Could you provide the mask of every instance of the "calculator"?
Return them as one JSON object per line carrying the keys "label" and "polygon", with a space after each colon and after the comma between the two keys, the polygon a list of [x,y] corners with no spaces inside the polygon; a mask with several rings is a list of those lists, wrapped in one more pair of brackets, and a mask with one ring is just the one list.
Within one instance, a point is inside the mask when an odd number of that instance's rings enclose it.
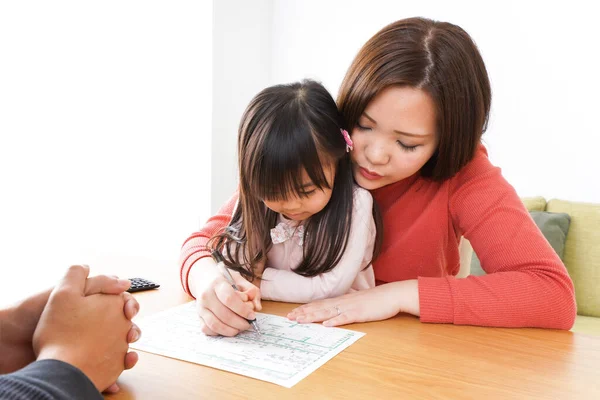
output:
{"label": "calculator", "polygon": [[128,279],[131,281],[131,285],[127,292],[131,292],[129,293],[135,292],[153,289],[158,288],[160,285],[148,280],[137,277],[135,278]]}

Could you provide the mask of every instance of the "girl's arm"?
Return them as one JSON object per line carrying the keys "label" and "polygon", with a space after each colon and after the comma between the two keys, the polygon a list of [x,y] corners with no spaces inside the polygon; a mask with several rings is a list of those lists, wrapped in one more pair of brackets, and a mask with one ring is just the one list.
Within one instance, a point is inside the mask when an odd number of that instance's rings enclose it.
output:
{"label": "girl's arm", "polygon": [[[265,268],[260,286],[262,298],[271,300],[302,303],[342,295],[348,292],[358,275],[369,263],[372,257],[375,238],[375,225],[372,215],[373,200],[369,192],[361,188],[356,188],[354,194],[354,202],[352,222],[348,243],[345,251],[338,265],[330,271],[313,277],[304,277],[292,271],[272,268]],[[369,286],[374,286],[374,278],[371,274]],[[368,271],[372,273],[372,269]]]}
{"label": "girl's arm", "polygon": [[562,262],[538,229],[513,188],[501,175],[499,168],[493,167],[481,148],[474,160],[464,168],[454,180],[450,198],[449,207],[455,229],[463,233],[470,241],[481,262],[482,267],[488,274],[480,277],[470,276],[464,279],[457,279],[453,277],[437,278],[419,277],[419,292],[421,321],[432,322],[509,327],[531,327],[571,329],[576,315],[576,307],[573,284]]}

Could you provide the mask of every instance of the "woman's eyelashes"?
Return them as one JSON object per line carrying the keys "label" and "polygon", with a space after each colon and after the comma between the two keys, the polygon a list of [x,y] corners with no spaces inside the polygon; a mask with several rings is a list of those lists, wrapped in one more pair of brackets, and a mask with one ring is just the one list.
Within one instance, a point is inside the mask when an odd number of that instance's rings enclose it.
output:
{"label": "woman's eyelashes", "polygon": [[366,131],[371,130],[371,127],[366,126],[362,125],[359,123],[357,123],[357,128],[362,131]]}
{"label": "woman's eyelashes", "polygon": [[403,150],[411,152],[416,150],[416,148],[420,145],[416,145],[410,146],[405,144],[399,140],[395,141],[398,143]]}
{"label": "woman's eyelashes", "polygon": [[[405,144],[400,140],[396,140],[396,142],[404,151],[411,152],[417,150],[415,149],[421,145],[409,145]],[[358,130],[363,131],[371,131],[373,128],[367,125],[363,125],[357,122],[357,126]]]}

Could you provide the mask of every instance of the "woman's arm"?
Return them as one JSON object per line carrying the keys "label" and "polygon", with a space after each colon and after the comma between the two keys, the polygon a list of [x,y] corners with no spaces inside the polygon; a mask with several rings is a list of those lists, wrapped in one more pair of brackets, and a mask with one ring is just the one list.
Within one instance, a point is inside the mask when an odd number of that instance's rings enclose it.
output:
{"label": "woman's arm", "polygon": [[419,316],[418,286],[416,280],[407,280],[384,284],[370,289],[357,291],[338,297],[313,302],[301,306],[293,310],[287,316],[290,320],[294,320],[300,323],[321,322],[327,326],[336,326],[359,322],[377,321],[393,317],[402,312]]}
{"label": "woman's arm", "polygon": [[480,148],[478,156],[455,178],[451,193],[449,208],[455,227],[469,240],[481,261],[482,267],[488,274],[480,277],[470,276],[464,279],[446,278],[419,278],[419,288],[421,321],[505,327],[531,327],[571,329],[576,315],[576,307],[573,284],[562,262],[538,229],[513,188],[501,175],[499,168],[493,167]]}
{"label": "woman's arm", "polygon": [[222,231],[228,224],[231,220],[234,208],[238,198],[238,191],[220,208],[217,214],[211,217],[200,231],[194,233],[185,240],[180,252],[180,277],[182,286],[185,292],[193,296],[195,296],[190,290],[189,282],[190,272],[195,263],[199,260],[206,257],[210,257],[210,254],[206,247],[209,240],[216,234]]}
{"label": "woman's arm", "polygon": [[261,310],[260,297],[260,292],[257,287],[235,272],[231,272],[241,292],[236,292],[217,269],[206,246],[211,237],[225,228],[231,219],[234,208],[239,195],[235,193],[216,215],[210,218],[201,230],[191,235],[183,244],[180,257],[180,276],[183,289],[189,294],[195,298],[202,331],[208,335],[236,336],[240,331],[250,328],[247,319],[254,319],[254,311]]}
{"label": "woman's arm", "polygon": [[[470,276],[464,279],[452,277],[421,277],[415,280],[388,283],[375,288],[301,306],[288,316],[302,322],[326,321],[329,326],[388,318],[402,311],[420,316],[422,322],[465,324],[484,326],[509,327],[531,327],[571,329],[576,315],[576,307],[573,284],[563,264],[535,225],[513,188],[502,177],[499,169],[491,166],[484,150],[480,148],[476,157],[453,180],[449,209],[455,229],[469,239],[488,275],[479,277]],[[335,305],[341,310],[341,316],[335,316]]]}
{"label": "woman's arm", "polygon": [[[260,286],[262,298],[271,300],[300,303],[343,295],[348,292],[359,274],[368,264],[372,258],[376,232],[372,213],[373,201],[369,192],[360,188],[355,189],[352,222],[347,247],[339,263],[331,271],[312,277],[304,277],[290,270],[267,268],[263,272]],[[374,277],[371,277],[369,284],[374,287]]]}

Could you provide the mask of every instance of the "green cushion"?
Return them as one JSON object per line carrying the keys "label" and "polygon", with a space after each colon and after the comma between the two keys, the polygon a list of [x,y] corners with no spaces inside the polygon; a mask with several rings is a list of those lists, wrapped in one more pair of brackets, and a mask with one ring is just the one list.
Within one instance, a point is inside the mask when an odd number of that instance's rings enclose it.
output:
{"label": "green cushion", "polygon": [[[570,218],[569,214],[563,213],[558,213],[539,211],[531,211],[530,214],[536,224],[550,244],[562,260],[564,255],[565,243],[570,224]],[[472,254],[470,275],[480,276],[485,274],[485,272],[481,267],[480,262],[476,254]]]}
{"label": "green cushion", "polygon": [[575,321],[575,323],[571,331],[578,333],[583,333],[591,335],[600,336],[600,318],[585,316],[578,315]]}
{"label": "green cushion", "polygon": [[521,198],[521,199],[523,203],[529,211],[545,211],[546,209],[546,201],[544,197],[539,196],[537,197],[527,197]]}
{"label": "green cushion", "polygon": [[600,204],[579,203],[575,202],[558,200],[550,200],[547,205],[548,211],[566,213],[571,216],[571,223],[564,250],[564,262],[574,283],[578,310],[578,314],[587,316],[600,317]]}

